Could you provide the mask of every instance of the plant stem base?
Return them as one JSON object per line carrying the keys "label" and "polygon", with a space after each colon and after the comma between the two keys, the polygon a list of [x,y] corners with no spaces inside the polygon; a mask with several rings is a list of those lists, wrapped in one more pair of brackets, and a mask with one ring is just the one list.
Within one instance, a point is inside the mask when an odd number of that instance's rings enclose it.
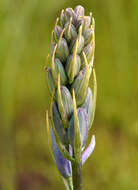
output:
{"label": "plant stem base", "polygon": [[72,175],[73,179],[73,190],[82,190],[82,177],[81,170],[82,168],[80,163],[74,162],[73,164],[72,162],[72,167],[73,177]]}

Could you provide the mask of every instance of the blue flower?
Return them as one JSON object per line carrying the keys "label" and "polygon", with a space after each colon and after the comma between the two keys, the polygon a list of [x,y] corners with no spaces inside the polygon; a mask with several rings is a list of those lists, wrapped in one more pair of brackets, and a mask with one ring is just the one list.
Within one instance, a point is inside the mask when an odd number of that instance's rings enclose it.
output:
{"label": "blue flower", "polygon": [[56,143],[54,135],[52,130],[51,128],[51,133],[52,143],[54,156],[57,167],[59,171],[64,178],[68,178],[68,177],[72,176],[72,171],[71,162],[63,157],[63,156],[59,150]]}

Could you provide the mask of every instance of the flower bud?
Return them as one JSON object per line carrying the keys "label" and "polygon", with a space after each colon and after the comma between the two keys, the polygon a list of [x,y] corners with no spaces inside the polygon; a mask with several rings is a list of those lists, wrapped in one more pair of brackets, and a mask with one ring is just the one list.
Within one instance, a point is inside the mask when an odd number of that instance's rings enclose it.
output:
{"label": "flower bud", "polygon": [[[80,54],[84,46],[84,38],[85,37],[81,36],[79,42],[78,40],[78,44],[77,53]],[[75,39],[71,41],[70,47],[70,51],[73,52],[75,47],[75,44],[77,39]]]}
{"label": "flower bud", "polygon": [[65,85],[67,82],[67,77],[63,66],[61,62],[57,57],[54,62],[55,64],[55,69],[56,81],[58,77],[58,73],[60,73],[60,75],[61,85]]}
{"label": "flower bud", "polygon": [[53,151],[56,164],[57,167],[59,171],[64,178],[68,178],[72,176],[72,171],[71,162],[68,160],[66,160],[59,150],[56,143],[54,135],[52,130],[51,128],[51,133],[52,143]]}
{"label": "flower bud", "polygon": [[62,122],[58,108],[56,102],[54,102],[52,108],[52,112],[53,116],[52,114],[54,126],[57,133],[60,139],[63,144],[67,144],[67,140],[68,142],[66,132]]}
{"label": "flower bud", "polygon": [[78,41],[78,46],[77,53],[80,54],[84,46],[84,38],[85,37],[81,36],[79,42]]}
{"label": "flower bud", "polygon": [[86,29],[88,29],[90,25],[91,21],[91,17],[89,16],[85,16],[83,19],[83,30],[85,34]]}
{"label": "flower bud", "polygon": [[[73,102],[72,97],[69,90],[64,86],[61,86],[60,88],[61,96],[62,104],[64,108],[64,113],[69,120],[71,116],[73,111]],[[60,114],[62,114],[61,112]]]}
{"label": "flower bud", "polygon": [[60,35],[62,31],[62,28],[60,26],[56,25],[55,27],[54,34],[55,41],[58,42]]}
{"label": "flower bud", "polygon": [[65,24],[65,17],[64,10],[61,11],[60,20],[60,24],[63,28]]}
{"label": "flower bud", "polygon": [[[86,143],[88,135],[88,117],[85,109],[81,108],[78,108],[77,111],[78,118],[80,131],[81,140],[81,144],[83,148],[84,147]],[[71,147],[74,147],[74,137],[75,139],[74,132],[74,117],[73,115],[69,123],[68,134],[69,143],[73,146]]]}
{"label": "flower bud", "polygon": [[78,31],[79,28],[83,23],[82,17],[80,20],[79,18],[76,22],[76,28]]}
{"label": "flower bud", "polygon": [[87,93],[87,97],[86,95],[85,101],[83,105],[81,107],[85,109],[88,115],[88,127],[90,130],[91,124],[92,126],[92,121],[93,107],[93,98],[92,100],[93,96],[92,98],[92,92],[90,88],[88,88]]}
{"label": "flower bud", "polygon": [[54,78],[53,77],[51,68],[47,68],[47,78],[49,90],[51,94],[52,94],[55,89],[56,85],[54,81]]}
{"label": "flower bud", "polygon": [[77,37],[77,33],[76,29],[73,24],[72,25],[69,21],[65,26],[65,37],[68,42],[68,44],[71,40],[76,38]]}
{"label": "flower bud", "polygon": [[74,12],[76,13],[77,17],[84,16],[84,8],[80,5],[79,5],[75,7]]}
{"label": "flower bud", "polygon": [[72,8],[68,8],[65,10],[65,14],[66,22],[69,22],[70,18],[72,18],[72,22],[75,26],[76,20],[76,15],[73,9]]}
{"label": "flower bud", "polygon": [[50,55],[50,59],[52,57],[56,44],[56,42],[53,42],[51,46]]}
{"label": "flower bud", "polygon": [[[67,62],[65,68],[66,72],[70,81],[72,73],[72,65],[75,64],[74,67],[74,77],[79,73],[81,64],[81,60],[79,55],[75,55],[77,56],[74,58],[73,54],[69,56],[67,60]],[[74,59],[75,59],[75,63],[73,63]]]}
{"label": "flower bud", "polygon": [[[92,59],[94,49],[92,44],[88,44],[83,50],[86,56],[88,63],[90,63]],[[84,68],[85,64],[85,62],[83,54],[81,54],[81,65],[82,63],[81,68]]]}
{"label": "flower bud", "polygon": [[81,105],[83,102],[86,96],[87,89],[89,81],[89,75],[88,77],[89,73],[88,75],[85,68],[84,69],[80,71],[78,75],[74,81],[71,87],[71,91],[72,90],[74,89],[76,98],[77,105]]}
{"label": "flower bud", "polygon": [[89,43],[91,42],[93,33],[92,29],[88,28],[84,33],[85,45],[85,46]]}
{"label": "flower bud", "polygon": [[63,37],[61,40],[59,40],[56,51],[56,57],[60,59],[63,63],[65,62],[69,54],[69,51],[68,46],[66,41]]}

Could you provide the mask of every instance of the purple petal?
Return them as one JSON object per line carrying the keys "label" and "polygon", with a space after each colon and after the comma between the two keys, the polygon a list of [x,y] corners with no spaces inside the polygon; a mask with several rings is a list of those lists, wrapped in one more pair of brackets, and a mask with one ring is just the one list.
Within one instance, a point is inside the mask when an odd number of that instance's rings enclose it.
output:
{"label": "purple petal", "polygon": [[92,136],[91,142],[90,143],[83,153],[82,154],[82,166],[84,163],[92,153],[95,147],[96,141],[95,140],[95,136]]}
{"label": "purple petal", "polygon": [[56,143],[54,135],[52,129],[51,130],[52,145],[53,147],[54,156],[56,163],[57,167],[59,171],[63,177],[67,178],[71,176],[72,176],[72,170],[71,163],[70,161],[65,159],[59,150]]}
{"label": "purple petal", "polygon": [[69,143],[69,151],[71,156],[73,156],[73,152],[72,147]]}

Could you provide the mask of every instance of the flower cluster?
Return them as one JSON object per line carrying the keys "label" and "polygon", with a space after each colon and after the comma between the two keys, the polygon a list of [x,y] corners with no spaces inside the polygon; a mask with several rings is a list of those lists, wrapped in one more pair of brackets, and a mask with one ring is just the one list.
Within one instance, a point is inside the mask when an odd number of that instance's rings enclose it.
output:
{"label": "flower cluster", "polygon": [[[52,34],[52,39],[51,52],[49,58],[50,63],[51,67],[46,69],[47,73],[47,79],[49,88],[51,96],[50,120],[48,114],[48,110],[46,113],[46,122],[48,130],[51,135],[53,152],[57,167],[60,173],[64,178],[68,178],[72,176],[72,163],[76,162],[82,165],[87,159],[93,151],[95,144],[95,139],[94,135],[88,147],[86,149],[85,147],[88,136],[88,134],[93,122],[95,109],[96,99],[96,77],[93,65],[94,58],[95,40],[94,32],[95,26],[94,19],[91,13],[89,17],[84,15],[84,8],[81,6],[76,6],[74,10],[72,8],[68,8],[64,11],[61,12],[60,19],[58,18],[56,22],[55,27]],[[93,93],[89,85],[89,80],[92,73],[93,79]]]}

